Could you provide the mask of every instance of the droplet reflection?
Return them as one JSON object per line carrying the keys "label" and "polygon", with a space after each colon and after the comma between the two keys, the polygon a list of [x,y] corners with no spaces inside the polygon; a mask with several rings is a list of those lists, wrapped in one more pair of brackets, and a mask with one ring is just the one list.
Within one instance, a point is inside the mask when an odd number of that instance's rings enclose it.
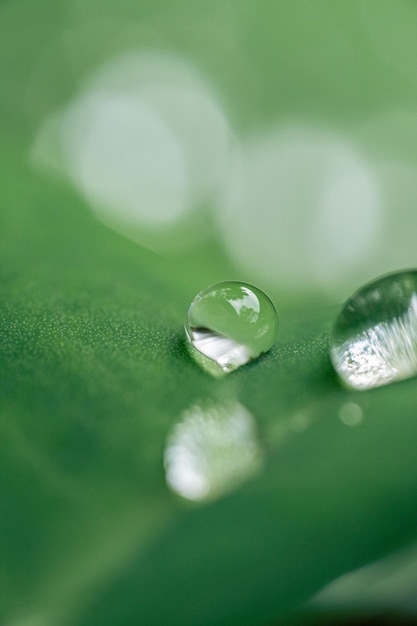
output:
{"label": "droplet reflection", "polygon": [[262,462],[262,451],[257,439],[255,421],[252,415],[244,406],[237,402],[222,404],[207,403],[195,404],[182,414],[181,419],[173,428],[168,437],[164,455],[164,463],[167,482],[171,489],[183,497],[195,501],[214,499],[234,489],[259,470]]}

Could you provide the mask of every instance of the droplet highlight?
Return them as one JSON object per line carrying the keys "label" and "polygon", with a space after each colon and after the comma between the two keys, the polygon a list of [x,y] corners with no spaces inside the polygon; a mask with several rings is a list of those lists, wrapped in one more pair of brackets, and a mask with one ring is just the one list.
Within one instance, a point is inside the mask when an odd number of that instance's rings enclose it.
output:
{"label": "droplet highlight", "polygon": [[407,270],[384,276],[366,285],[356,292],[345,304],[335,323],[331,338],[330,357],[335,368],[344,383],[349,387],[361,390],[369,389],[412,377],[417,375],[417,270]]}
{"label": "droplet highlight", "polygon": [[251,413],[239,402],[229,402],[218,404],[208,401],[195,404],[183,413],[180,420],[169,433],[164,453],[164,464],[167,484],[174,492],[191,501],[213,500],[235,489],[258,471],[262,465],[263,456],[261,447],[258,441],[255,421]]}
{"label": "droplet highlight", "polygon": [[270,349],[276,340],[278,328],[278,317],[274,305],[264,292],[251,285],[239,282],[223,282],[212,286],[198,294],[191,303],[185,325],[186,335],[194,357],[206,369],[214,374],[228,373],[247,363]]}

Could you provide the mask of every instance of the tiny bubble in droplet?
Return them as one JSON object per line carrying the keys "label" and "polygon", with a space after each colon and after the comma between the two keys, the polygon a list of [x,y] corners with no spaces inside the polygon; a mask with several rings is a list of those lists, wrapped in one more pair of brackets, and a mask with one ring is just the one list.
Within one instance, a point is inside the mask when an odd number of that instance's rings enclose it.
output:
{"label": "tiny bubble in droplet", "polygon": [[278,329],[278,317],[273,303],[262,291],[251,285],[239,282],[223,282],[214,285],[199,293],[191,303],[185,325],[186,335],[194,358],[206,369],[215,375],[221,375],[232,371],[254,359],[271,348],[275,341]]}

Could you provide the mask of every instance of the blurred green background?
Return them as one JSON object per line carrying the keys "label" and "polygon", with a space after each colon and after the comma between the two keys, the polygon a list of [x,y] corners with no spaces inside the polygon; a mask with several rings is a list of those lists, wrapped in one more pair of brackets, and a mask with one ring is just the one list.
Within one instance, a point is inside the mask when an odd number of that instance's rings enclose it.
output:
{"label": "blurred green background", "polygon": [[[9,626],[160,626],[271,626],[276,624],[417,623],[416,380],[366,392],[344,391],[333,372],[328,357],[328,336],[342,301],[361,284],[383,273],[416,265],[417,199],[417,5],[414,1],[248,0],[151,0],[0,0],[0,238],[0,623]],[[183,323],[190,300],[209,284],[225,280],[252,282],[273,298],[280,316],[279,340],[269,354],[218,381],[192,361],[185,346]]]}

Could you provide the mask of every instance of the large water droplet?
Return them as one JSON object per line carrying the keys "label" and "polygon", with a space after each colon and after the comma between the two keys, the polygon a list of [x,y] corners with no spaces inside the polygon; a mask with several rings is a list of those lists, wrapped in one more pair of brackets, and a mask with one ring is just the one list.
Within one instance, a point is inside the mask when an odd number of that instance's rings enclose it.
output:
{"label": "large water droplet", "polygon": [[198,294],[191,303],[185,325],[186,335],[191,345],[204,358],[198,357],[199,362],[215,375],[217,369],[221,372],[229,372],[257,357],[270,349],[276,338],[278,327],[278,317],[274,306],[269,298],[260,290],[246,283],[234,282],[223,282],[212,286]]}
{"label": "large water droplet", "polygon": [[354,294],[346,303],[337,319],[332,333],[330,354],[334,367],[344,382],[350,387],[358,389],[369,389],[417,375],[417,270],[409,270],[388,275],[366,285]]}
{"label": "large water droplet", "polygon": [[252,415],[242,404],[235,402],[216,404],[209,402],[195,404],[183,413],[180,420],[173,428],[168,437],[164,455],[164,463],[167,482],[171,489],[183,497],[197,501],[216,498],[232,490],[258,471],[262,462],[262,452],[256,436],[256,424]]}

